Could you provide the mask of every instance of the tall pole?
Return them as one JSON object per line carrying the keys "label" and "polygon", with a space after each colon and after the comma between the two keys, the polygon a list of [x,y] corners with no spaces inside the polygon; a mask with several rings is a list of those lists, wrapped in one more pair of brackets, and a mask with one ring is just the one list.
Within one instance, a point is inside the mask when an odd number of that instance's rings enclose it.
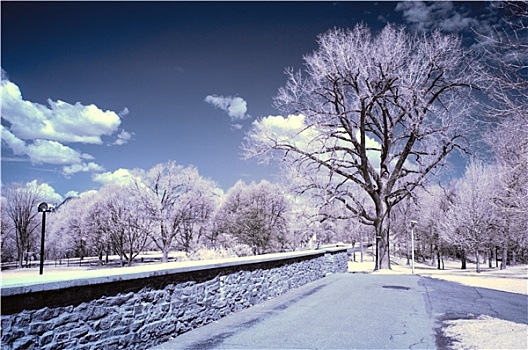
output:
{"label": "tall pole", "polygon": [[42,226],[41,237],[40,258],[40,265],[39,274],[41,275],[43,274],[44,258],[45,233],[45,228],[46,212],[50,211],[50,208],[49,208],[47,203],[43,202],[38,207],[38,212],[42,212],[43,216],[42,217]]}
{"label": "tall pole", "polygon": [[43,274],[44,258],[44,254],[45,234],[45,228],[46,212],[44,211],[41,213],[43,214],[42,219],[42,230],[41,237],[40,256],[40,265],[39,274],[41,275]]}
{"label": "tall pole", "polygon": [[417,221],[411,220],[411,262],[412,274],[414,274],[414,227]]}

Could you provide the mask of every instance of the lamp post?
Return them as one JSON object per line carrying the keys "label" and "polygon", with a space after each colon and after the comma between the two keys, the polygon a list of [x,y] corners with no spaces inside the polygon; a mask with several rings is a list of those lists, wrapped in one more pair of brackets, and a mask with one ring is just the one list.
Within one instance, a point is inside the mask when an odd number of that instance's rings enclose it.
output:
{"label": "lamp post", "polygon": [[411,220],[411,258],[411,262],[412,274],[414,274],[414,226],[416,225],[417,221],[413,220]]}
{"label": "lamp post", "polygon": [[41,237],[40,258],[40,263],[39,274],[41,275],[43,274],[44,260],[44,256],[45,234],[45,228],[46,216],[46,212],[50,212],[51,210],[47,203],[43,202],[38,206],[38,212],[42,212],[43,216],[42,217],[42,224]]}
{"label": "lamp post", "polygon": [[79,265],[80,267],[83,259],[83,243],[86,239],[83,235],[80,239],[80,256]]}

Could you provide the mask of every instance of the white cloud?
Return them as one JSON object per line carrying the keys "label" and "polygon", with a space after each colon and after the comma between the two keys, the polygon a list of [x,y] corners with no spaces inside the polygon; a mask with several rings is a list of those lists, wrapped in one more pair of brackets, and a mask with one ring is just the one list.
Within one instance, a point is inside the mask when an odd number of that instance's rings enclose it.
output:
{"label": "white cloud", "polygon": [[205,102],[209,103],[218,108],[226,112],[230,117],[232,122],[249,118],[250,116],[246,114],[247,112],[247,102],[243,98],[239,97],[233,97],[229,96],[227,97],[215,95],[209,95],[205,97]]}
{"label": "white cloud", "polygon": [[402,12],[403,18],[415,29],[419,31],[425,31],[435,29],[440,29],[447,32],[460,32],[472,28],[480,27],[482,24],[475,18],[471,17],[469,12],[462,6],[457,5],[456,8],[451,1],[437,1],[425,3],[420,1],[404,1],[397,4],[395,10]]}
{"label": "white cloud", "polygon": [[114,111],[104,111],[93,105],[84,106],[78,102],[73,105],[59,100],[57,101],[48,100],[49,107],[36,103],[24,100],[18,86],[7,80],[3,80],[1,85],[2,99],[2,118],[10,123],[10,131],[20,139],[44,139],[62,142],[75,142],[93,144],[102,144],[102,135],[110,135],[117,130],[121,122],[120,118]]}
{"label": "white cloud", "polygon": [[122,111],[117,114],[121,117],[123,117],[129,114],[129,111],[127,107],[125,107]]}
{"label": "white cloud", "polygon": [[74,165],[65,166],[63,167],[63,171],[64,175],[68,177],[76,173],[81,172],[101,172],[105,170],[102,166],[93,162],[88,162],[90,163],[72,164]]}
{"label": "white cloud", "polygon": [[21,155],[26,154],[26,145],[24,141],[19,139],[12,134],[9,130],[2,125],[0,125],[2,143],[4,143],[17,155]]}
{"label": "white cloud", "polygon": [[[289,115],[288,117],[278,116],[269,116],[253,122],[253,131],[250,137],[253,141],[258,141],[271,147],[275,144],[281,144],[290,145],[307,152],[315,152],[342,143],[343,148],[351,146],[345,141],[341,140],[325,135],[325,131],[320,131],[314,126],[307,126],[304,115],[300,114],[298,115]],[[373,167],[379,170],[380,162],[380,155],[381,143],[365,134],[366,138],[367,156]],[[360,134],[358,130],[355,136],[356,140],[360,140]],[[320,154],[321,159],[331,156]],[[340,156],[346,157],[344,153]],[[341,137],[345,137],[345,132]]]}
{"label": "white cloud", "polygon": [[92,180],[100,183],[104,185],[109,184],[114,184],[123,185],[129,183],[133,178],[133,174],[127,169],[121,168],[113,172],[106,172],[98,174],[92,174]]}
{"label": "white cloud", "polygon": [[309,145],[320,134],[312,127],[307,127],[305,123],[305,116],[301,114],[298,115],[290,115],[286,118],[282,116],[269,116],[253,122],[254,130],[259,131],[254,136],[260,138],[264,143],[270,142],[270,139],[276,140],[279,143],[285,143],[294,145],[300,149],[309,150]]}
{"label": "white cloud", "polygon": [[[33,163],[60,164],[60,165],[80,163],[83,156],[80,152],[75,150],[56,141],[38,139],[26,146],[25,152]],[[90,157],[87,154],[85,157]]]}
{"label": "white cloud", "polygon": [[48,203],[48,204],[52,204],[61,203],[63,199],[61,195],[57,193],[53,187],[46,183],[38,183],[37,180],[33,180],[33,181],[26,183],[26,187],[38,192],[42,195],[42,200]]}
{"label": "white cloud", "polygon": [[82,159],[92,159],[93,157],[87,154],[83,154],[75,150],[56,141],[37,139],[30,143],[26,143],[25,141],[18,138],[5,127],[1,126],[1,132],[2,142],[12,149],[15,155],[25,155],[29,156],[30,161],[34,163],[40,164],[44,163],[49,164],[57,164],[61,165],[74,164],[82,163]]}
{"label": "white cloud", "polygon": [[[70,176],[78,172],[92,172],[104,170],[101,166],[93,162],[86,163],[83,161],[94,159],[94,157],[66,145],[68,143],[99,144],[103,143],[102,137],[111,135],[117,132],[122,118],[129,113],[127,107],[118,113],[111,111],[104,111],[92,104],[84,106],[80,103],[70,104],[60,100],[54,101],[48,99],[48,106],[24,100],[21,91],[17,85],[8,80],[6,72],[2,68],[2,78],[0,90],[2,100],[1,104],[3,125],[1,127],[2,144],[11,149],[15,155],[28,156],[32,163],[44,164],[63,165],[63,175]],[[114,144],[122,145],[131,139],[132,134],[122,129]]]}
{"label": "white cloud", "polygon": [[79,197],[80,195],[78,191],[71,190],[67,192],[65,196],[66,198],[73,197]]}
{"label": "white cloud", "polygon": [[123,145],[127,143],[132,137],[133,133],[128,132],[124,130],[122,130],[117,136],[117,138],[115,142],[113,143],[116,145]]}

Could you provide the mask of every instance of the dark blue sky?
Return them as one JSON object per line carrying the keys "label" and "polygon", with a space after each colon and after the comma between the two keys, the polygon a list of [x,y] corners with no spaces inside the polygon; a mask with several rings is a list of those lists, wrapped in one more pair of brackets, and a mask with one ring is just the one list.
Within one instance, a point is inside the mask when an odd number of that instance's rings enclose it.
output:
{"label": "dark blue sky", "polygon": [[[158,163],[173,160],[182,165],[195,165],[203,176],[213,178],[225,191],[239,179],[249,181],[267,178],[274,181],[275,168],[240,159],[240,146],[245,133],[255,118],[279,114],[272,106],[272,98],[285,80],[284,69],[289,66],[301,68],[303,55],[316,49],[316,35],[334,27],[352,27],[361,20],[375,29],[381,29],[388,21],[428,30],[438,26],[442,18],[449,20],[449,25],[463,22],[455,16],[476,21],[459,28],[445,26],[447,31],[460,32],[490,20],[490,16],[476,13],[488,6],[482,3],[445,3],[451,7],[428,4],[399,5],[394,2],[2,2],[1,55],[3,88],[14,94],[8,107],[4,97],[2,117],[2,183],[40,181],[47,183],[63,196],[69,191],[79,192],[100,187],[118,169],[149,168]],[[67,123],[73,110],[94,123]],[[79,138],[58,136],[59,129]],[[30,117],[37,111],[44,111],[39,118]],[[60,107],[51,107],[56,101],[65,101]],[[54,130],[44,128],[49,119]],[[91,118],[95,107],[100,115]],[[97,141],[82,138],[96,135]]]}

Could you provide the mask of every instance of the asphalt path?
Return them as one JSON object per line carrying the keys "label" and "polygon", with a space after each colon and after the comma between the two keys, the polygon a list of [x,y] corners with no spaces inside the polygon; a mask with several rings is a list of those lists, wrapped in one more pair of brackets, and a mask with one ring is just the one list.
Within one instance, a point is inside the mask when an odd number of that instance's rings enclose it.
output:
{"label": "asphalt path", "polygon": [[524,295],[466,286],[456,283],[413,275],[391,274],[356,274],[346,273],[332,275],[298,288],[278,297],[225,317],[217,321],[178,336],[174,339],[153,348],[157,350],[168,349],[365,349],[431,349],[448,347],[450,339],[443,337],[441,330],[444,321],[454,319],[469,319],[484,315],[520,323],[528,324],[528,298]]}

